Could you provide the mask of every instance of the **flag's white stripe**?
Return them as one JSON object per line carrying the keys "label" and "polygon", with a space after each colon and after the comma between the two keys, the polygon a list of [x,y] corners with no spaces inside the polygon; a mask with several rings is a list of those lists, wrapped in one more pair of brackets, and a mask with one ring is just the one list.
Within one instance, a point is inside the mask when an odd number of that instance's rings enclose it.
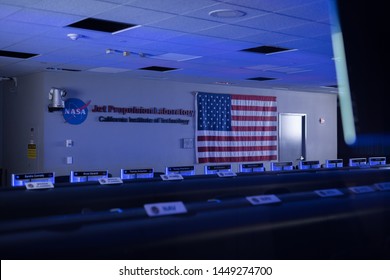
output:
{"label": "flag's white stripe", "polygon": [[267,146],[277,146],[277,141],[198,141],[198,147],[242,147]]}
{"label": "flag's white stripe", "polygon": [[212,157],[212,158],[217,157],[245,157],[262,156],[277,155],[277,151],[255,151],[251,152],[198,152],[198,156],[199,158],[203,158]]}
{"label": "flag's white stripe", "polygon": [[276,131],[218,131],[202,130],[198,130],[197,132],[197,136],[231,136],[235,137],[240,136],[274,136],[278,134],[278,132]]}
{"label": "flag's white stripe", "polygon": [[277,116],[278,114],[277,112],[267,111],[249,111],[235,110],[231,110],[231,114],[233,115],[240,116]]}
{"label": "flag's white stripe", "polygon": [[231,125],[234,126],[239,126],[246,127],[251,126],[251,127],[268,126],[266,127],[271,126],[276,127],[276,122],[272,121],[231,121]]}
{"label": "flag's white stripe", "polygon": [[231,99],[231,103],[232,105],[249,106],[262,106],[271,107],[275,107],[277,106],[277,102],[275,101],[269,101],[251,100],[241,100]]}

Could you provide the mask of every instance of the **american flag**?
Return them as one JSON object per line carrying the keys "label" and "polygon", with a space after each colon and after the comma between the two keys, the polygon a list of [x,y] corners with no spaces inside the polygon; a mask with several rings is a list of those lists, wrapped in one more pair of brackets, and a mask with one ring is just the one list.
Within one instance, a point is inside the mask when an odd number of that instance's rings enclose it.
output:
{"label": "american flag", "polygon": [[277,112],[276,97],[272,96],[264,96],[229,94],[221,94],[198,92],[196,95],[196,155],[198,163],[241,162],[264,161],[277,160]]}

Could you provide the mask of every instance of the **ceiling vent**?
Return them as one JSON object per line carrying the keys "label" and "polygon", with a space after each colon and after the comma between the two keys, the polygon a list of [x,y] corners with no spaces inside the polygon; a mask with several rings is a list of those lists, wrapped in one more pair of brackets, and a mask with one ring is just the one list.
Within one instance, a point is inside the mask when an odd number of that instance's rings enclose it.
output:
{"label": "ceiling vent", "polygon": [[254,77],[252,78],[248,78],[247,80],[262,81],[274,80],[277,78],[265,77]]}
{"label": "ceiling vent", "polygon": [[283,52],[292,51],[296,49],[282,48],[283,47],[270,46],[259,46],[257,47],[249,48],[241,50],[242,51],[250,52],[254,53],[269,54],[273,54]]}
{"label": "ceiling vent", "polygon": [[158,66],[151,66],[149,67],[139,68],[139,70],[145,70],[161,72],[166,72],[176,70],[179,68],[174,68]]}
{"label": "ceiling vent", "polygon": [[0,50],[0,56],[14,58],[26,59],[37,56],[38,54],[27,53],[23,52],[18,52],[8,51]]}
{"label": "ceiling vent", "polygon": [[138,27],[138,25],[120,22],[104,20],[102,19],[92,18],[88,18],[68,25],[68,27],[78,28],[90,30],[97,31],[112,33],[117,33],[131,28]]}

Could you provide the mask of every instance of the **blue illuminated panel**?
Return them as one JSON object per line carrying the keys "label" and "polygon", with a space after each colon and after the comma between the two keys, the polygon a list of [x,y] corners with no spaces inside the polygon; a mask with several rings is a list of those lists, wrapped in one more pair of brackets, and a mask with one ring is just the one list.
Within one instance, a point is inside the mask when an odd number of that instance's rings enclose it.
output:
{"label": "blue illuminated panel", "polygon": [[270,165],[271,170],[274,171],[291,170],[293,170],[293,163],[291,162],[271,162]]}
{"label": "blue illuminated panel", "polygon": [[261,172],[265,171],[264,164],[262,163],[253,163],[249,164],[240,164],[239,170],[241,171],[239,172],[248,173]]}
{"label": "blue illuminated panel", "polygon": [[205,174],[215,174],[219,172],[230,172],[232,171],[230,163],[226,165],[208,165],[204,167],[204,170]]}
{"label": "blue illuminated panel", "polygon": [[149,178],[153,178],[154,176],[154,169],[148,168],[146,169],[121,169],[121,179],[130,179]]}
{"label": "blue illuminated panel", "polygon": [[94,181],[98,181],[101,178],[108,178],[108,171],[106,170],[104,171],[71,171],[70,180],[71,183],[80,182]]}
{"label": "blue illuminated panel", "polygon": [[377,165],[385,165],[386,163],[386,157],[369,157],[369,164],[370,166]]}
{"label": "blue illuminated panel", "polygon": [[367,159],[365,158],[350,158],[349,161],[349,166],[353,167],[356,166],[366,166],[367,164]]}
{"label": "blue illuminated panel", "polygon": [[179,174],[183,176],[188,176],[195,175],[195,171],[194,166],[177,166],[175,167],[166,167],[166,171],[165,174],[168,175]]}
{"label": "blue illuminated panel", "polygon": [[343,167],[343,159],[330,159],[325,161],[325,168],[339,168]]}
{"label": "blue illuminated panel", "polygon": [[318,160],[314,161],[300,161],[298,167],[298,168],[302,170],[309,169],[316,169],[320,168],[320,164]]}
{"label": "blue illuminated panel", "polygon": [[24,186],[26,182],[48,182],[55,183],[55,174],[54,172],[50,172],[48,173],[34,173],[16,174],[12,174],[11,179],[11,186],[13,187]]}

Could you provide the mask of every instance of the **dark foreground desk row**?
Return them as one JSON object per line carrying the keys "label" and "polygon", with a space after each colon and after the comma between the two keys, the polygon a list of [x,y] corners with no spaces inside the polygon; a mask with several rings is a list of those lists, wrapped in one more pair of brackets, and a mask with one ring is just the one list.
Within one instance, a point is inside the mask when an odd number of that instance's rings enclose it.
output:
{"label": "dark foreground desk row", "polygon": [[40,191],[12,190],[0,192],[1,213],[0,228],[0,259],[390,259],[390,169],[370,170],[339,171],[315,173],[290,173],[267,175],[240,176],[232,178],[200,177],[171,182],[152,180],[140,182],[126,182],[122,185],[106,186],[87,184],[57,186],[53,189]]}
{"label": "dark foreground desk row", "polygon": [[151,217],[146,214],[145,207],[140,207],[55,216],[1,222],[0,239],[0,259],[390,259],[390,191],[380,191],[377,187],[390,188],[390,182],[367,187],[373,190],[356,193],[347,188],[339,189],[340,193],[336,196],[322,197],[312,192],[305,192],[277,195],[279,202],[256,205],[250,204],[248,198],[240,197],[209,201],[195,201],[183,203],[186,211],[179,214],[166,215]]}

